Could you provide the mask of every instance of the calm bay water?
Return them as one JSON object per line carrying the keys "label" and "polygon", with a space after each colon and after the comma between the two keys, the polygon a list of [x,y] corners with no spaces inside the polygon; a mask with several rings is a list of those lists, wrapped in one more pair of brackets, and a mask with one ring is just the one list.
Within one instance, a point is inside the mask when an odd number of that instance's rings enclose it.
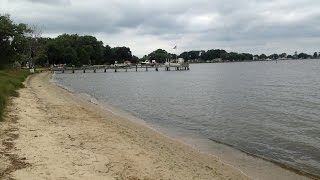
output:
{"label": "calm bay water", "polygon": [[154,125],[164,128],[180,130],[232,146],[237,149],[275,161],[320,176],[320,60],[306,60],[302,61],[260,62],[229,63],[217,64],[191,64],[191,71],[169,71],[129,72],[85,73],[80,72],[73,74],[57,74],[53,77],[58,83],[79,93],[86,93],[102,102],[124,110],[146,121],[147,124]]}

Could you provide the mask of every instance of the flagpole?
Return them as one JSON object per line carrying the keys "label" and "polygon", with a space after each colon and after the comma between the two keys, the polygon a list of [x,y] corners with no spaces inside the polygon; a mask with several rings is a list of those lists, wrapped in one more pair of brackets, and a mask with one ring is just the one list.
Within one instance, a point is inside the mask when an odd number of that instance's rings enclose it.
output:
{"label": "flagpole", "polygon": [[177,61],[177,45],[175,45],[173,49],[175,50],[176,58],[176,63]]}
{"label": "flagpole", "polygon": [[175,51],[176,54],[176,63],[177,61],[177,46],[175,50],[176,52]]}

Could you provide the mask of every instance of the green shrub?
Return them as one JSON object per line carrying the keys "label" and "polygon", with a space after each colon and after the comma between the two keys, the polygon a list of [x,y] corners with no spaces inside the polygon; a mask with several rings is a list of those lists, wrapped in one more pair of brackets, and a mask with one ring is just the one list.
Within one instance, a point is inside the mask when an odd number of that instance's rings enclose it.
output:
{"label": "green shrub", "polygon": [[1,70],[0,73],[0,120],[3,120],[3,114],[7,103],[8,97],[12,96],[16,97],[19,96],[17,89],[24,87],[22,82],[24,81],[29,74],[30,73],[26,70],[18,70],[8,69],[6,70]]}

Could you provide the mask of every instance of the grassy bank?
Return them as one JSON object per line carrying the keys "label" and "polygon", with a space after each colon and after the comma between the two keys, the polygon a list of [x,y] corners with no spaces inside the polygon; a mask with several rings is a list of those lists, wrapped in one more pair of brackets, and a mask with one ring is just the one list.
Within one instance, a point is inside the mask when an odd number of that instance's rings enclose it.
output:
{"label": "grassy bank", "polygon": [[8,70],[0,70],[0,121],[4,120],[3,119],[3,116],[4,110],[8,100],[8,97],[13,96],[18,96],[18,92],[16,90],[23,87],[23,86],[22,82],[25,80],[29,73],[27,70],[17,70],[9,69],[11,70],[6,69]]}

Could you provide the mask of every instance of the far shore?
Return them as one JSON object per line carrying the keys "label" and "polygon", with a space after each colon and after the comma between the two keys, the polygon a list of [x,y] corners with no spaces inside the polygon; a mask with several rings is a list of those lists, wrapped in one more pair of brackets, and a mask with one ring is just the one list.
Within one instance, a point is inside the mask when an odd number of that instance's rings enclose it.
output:
{"label": "far shore", "polygon": [[202,153],[187,145],[165,136],[141,124],[133,122],[104,109],[97,105],[80,98],[65,90],[49,82],[50,73],[45,72],[30,76],[25,83],[26,88],[19,90],[20,97],[12,99],[12,103],[8,108],[7,116],[0,129],[0,140],[2,144],[0,148],[0,179],[120,179],[185,179],[273,179],[278,176],[282,179],[309,179],[282,168],[284,174],[259,177],[256,173],[248,173],[223,162],[217,157]]}

